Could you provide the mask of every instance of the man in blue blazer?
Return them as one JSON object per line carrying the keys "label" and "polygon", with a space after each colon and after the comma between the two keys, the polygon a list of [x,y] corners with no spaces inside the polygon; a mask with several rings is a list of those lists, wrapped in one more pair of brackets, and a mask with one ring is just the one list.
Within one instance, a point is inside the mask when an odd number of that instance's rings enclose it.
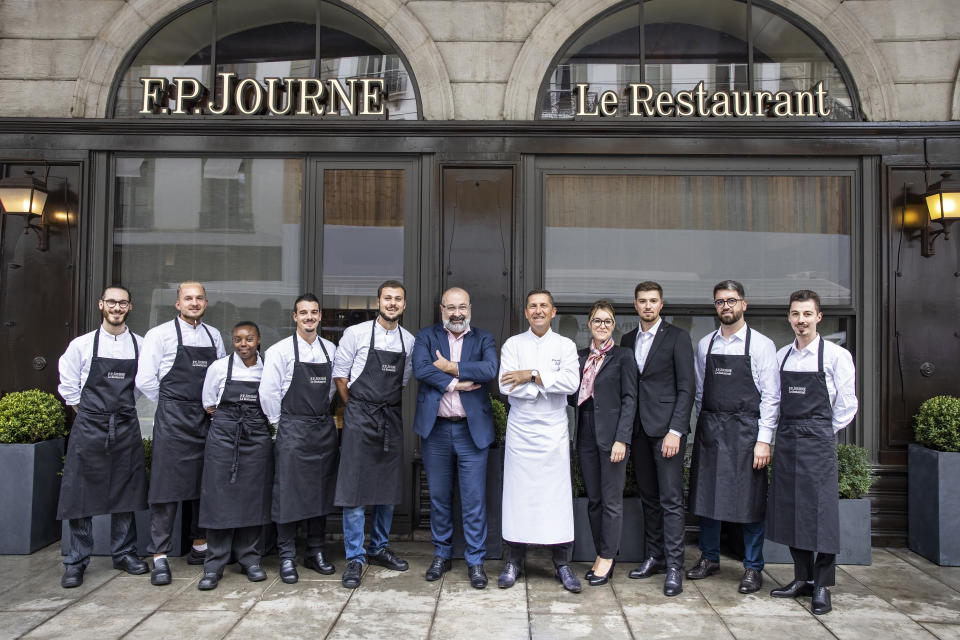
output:
{"label": "man in blue blazer", "polygon": [[444,292],[440,305],[442,322],[423,328],[417,335],[413,352],[413,372],[419,383],[414,432],[421,436],[421,449],[431,497],[431,535],[436,554],[425,575],[427,581],[437,581],[451,566],[453,527],[452,515],[455,474],[458,474],[466,545],[465,555],[471,586],[484,589],[488,581],[483,567],[487,533],[485,485],[488,447],[494,439],[491,404],[485,385],[496,377],[498,369],[497,348],[492,334],[470,326],[471,308],[469,294],[461,288],[451,288]]}

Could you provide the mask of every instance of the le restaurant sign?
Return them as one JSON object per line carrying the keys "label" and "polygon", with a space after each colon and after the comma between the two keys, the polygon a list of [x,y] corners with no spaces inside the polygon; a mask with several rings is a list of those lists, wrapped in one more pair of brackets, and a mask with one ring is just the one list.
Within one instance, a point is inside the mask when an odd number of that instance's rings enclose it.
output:
{"label": "le restaurant sign", "polygon": [[[240,78],[233,72],[220,72],[215,96],[197,78],[183,77],[142,77],[142,107],[139,114],[179,115],[308,116],[347,116],[386,117],[387,94],[385,80],[381,78],[354,78],[321,80],[315,78],[269,77],[262,80],[252,77]],[[826,117],[831,113],[822,81],[808,90],[786,91],[707,91],[702,80],[693,89],[675,92],[661,91],[646,83],[631,83],[620,93],[608,89],[598,94],[589,92],[589,84],[577,84],[574,89],[575,117],[582,119],[597,117],[666,117],[689,118],[720,117]]]}

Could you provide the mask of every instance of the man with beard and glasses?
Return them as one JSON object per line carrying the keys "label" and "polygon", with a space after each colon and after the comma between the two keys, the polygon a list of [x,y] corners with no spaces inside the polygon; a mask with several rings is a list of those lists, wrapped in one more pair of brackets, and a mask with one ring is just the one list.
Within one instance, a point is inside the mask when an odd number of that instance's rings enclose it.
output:
{"label": "man with beard and glasses", "polygon": [[780,388],[775,345],[769,338],[748,327],[743,316],[747,303],[742,283],[727,279],[714,286],[713,301],[722,326],[699,341],[695,365],[697,377],[696,400],[698,416],[692,460],[689,501],[691,512],[700,517],[699,547],[702,555],[696,566],[686,574],[692,581],[705,578],[719,571],[719,551],[722,521],[741,523],[743,534],[745,571],[739,586],[739,593],[754,593],[762,586],[764,523],[768,483],[766,466],[770,461],[770,446],[776,426],[780,397]]}
{"label": "man with beard and glasses", "polygon": [[73,340],[59,361],[59,393],[76,414],[69,436],[58,507],[58,519],[69,521],[70,542],[60,586],[67,588],[80,586],[93,549],[92,515],[111,514],[111,552],[114,568],[133,574],[145,574],[149,569],[137,554],[134,512],[146,508],[146,480],[144,455],[136,406],[135,378],[141,338],[130,331],[126,324],[127,315],[133,308],[129,291],[125,287],[114,285],[104,289],[98,304],[103,320],[98,328]]}
{"label": "man with beard and glasses", "polygon": [[850,352],[820,336],[816,328],[822,319],[819,294],[808,289],[791,293],[788,320],[796,336],[796,340],[776,353],[780,366],[781,392],[780,417],[777,432],[777,461],[773,467],[767,516],[767,538],[789,546],[794,563],[794,580],[785,586],[771,591],[771,596],[783,598],[811,597],[811,611],[819,616],[832,610],[829,587],[835,585],[835,557],[839,549],[839,512],[836,434],[852,421],[858,409],[855,385],[855,368]]}
{"label": "man with beard and glasses", "polygon": [[413,371],[420,384],[413,430],[420,436],[423,461],[429,485],[431,505],[430,525],[435,554],[425,576],[427,581],[437,581],[451,566],[452,543],[454,523],[452,519],[454,486],[459,479],[464,536],[466,543],[465,557],[471,586],[484,589],[488,581],[483,567],[487,534],[485,482],[488,448],[494,439],[491,403],[485,385],[496,377],[497,369],[496,345],[492,333],[470,326],[471,310],[470,297],[464,289],[453,287],[443,293],[440,306],[442,322],[424,328],[418,333],[413,352]]}
{"label": "man with beard and glasses", "polygon": [[260,401],[267,418],[276,428],[272,518],[277,524],[281,580],[289,585],[299,580],[295,562],[297,525],[302,521],[306,530],[306,548],[303,561],[304,566],[324,575],[334,574],[336,568],[323,556],[326,518],[333,509],[339,453],[337,429],[329,409],[335,390],[332,380],[332,366],[337,350],[333,343],[319,336],[321,311],[319,299],[313,293],[304,293],[295,300],[293,315],[296,331],[290,338],[279,341],[266,351],[264,372],[260,385]]}
{"label": "man with beard and glasses", "polygon": [[[333,378],[345,406],[340,459],[334,504],[343,507],[344,542],[347,564],[342,576],[342,586],[353,589],[359,587],[365,563],[379,565],[397,571],[406,571],[409,565],[390,550],[388,544],[394,506],[402,501],[404,478],[403,451],[404,447],[401,409],[402,391],[412,372],[413,335],[398,324],[407,303],[404,284],[388,279],[377,290],[378,318],[348,327],[343,333],[334,361]],[[370,544],[364,549],[365,507],[373,506]]]}
{"label": "man with beard and glasses", "polygon": [[202,391],[207,369],[214,361],[226,355],[220,331],[201,322],[208,303],[203,284],[188,280],[178,286],[175,307],[179,312],[177,317],[148,331],[145,336],[136,376],[136,385],[146,397],[157,403],[153,431],[153,448],[149,489],[151,544],[155,560],[150,582],[157,586],[170,584],[173,576],[166,556],[172,549],[171,541],[178,503],[183,502],[191,509],[191,535],[194,543],[186,561],[191,565],[204,564],[207,547],[205,537],[199,526],[199,503],[204,452],[210,418],[202,403]]}

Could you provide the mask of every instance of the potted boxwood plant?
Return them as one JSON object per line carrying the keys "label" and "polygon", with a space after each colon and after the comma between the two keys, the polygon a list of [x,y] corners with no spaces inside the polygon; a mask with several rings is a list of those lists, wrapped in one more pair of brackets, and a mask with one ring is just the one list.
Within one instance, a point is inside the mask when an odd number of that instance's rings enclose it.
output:
{"label": "potted boxwood plant", "polygon": [[951,396],[935,396],[922,403],[915,417],[915,444],[910,444],[908,453],[909,545],[911,550],[942,566],[960,566],[960,537],[956,534],[960,526],[960,449],[960,398]]}
{"label": "potted boxwood plant", "polygon": [[[868,565],[872,564],[871,545],[871,500],[866,497],[875,479],[867,450],[856,445],[838,444],[836,448],[838,465],[839,528],[840,550],[837,556],[837,564],[854,565]],[[793,563],[788,546],[765,539],[763,551],[764,561],[771,563]]]}
{"label": "potted boxwood plant", "polygon": [[65,411],[60,401],[52,394],[39,390],[30,390],[9,393],[0,399],[0,487],[5,488],[0,494],[0,554],[28,554],[52,543],[60,537],[60,529],[56,519],[60,487],[59,473],[64,452],[64,438],[67,432]]}

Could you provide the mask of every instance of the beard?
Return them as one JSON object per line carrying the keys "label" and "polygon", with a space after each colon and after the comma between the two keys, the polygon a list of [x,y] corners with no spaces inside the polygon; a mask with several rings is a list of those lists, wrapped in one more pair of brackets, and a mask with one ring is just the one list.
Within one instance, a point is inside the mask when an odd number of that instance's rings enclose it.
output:
{"label": "beard", "polygon": [[461,333],[467,330],[470,325],[470,318],[467,316],[452,316],[444,321],[443,324],[444,328],[454,333]]}
{"label": "beard", "polygon": [[118,322],[111,318],[112,313],[106,308],[103,309],[101,309],[101,313],[104,321],[105,321],[110,325],[116,327],[122,326],[125,322],[127,316],[127,312],[122,313]]}
{"label": "beard", "polygon": [[393,312],[393,315],[390,315],[391,312],[378,308],[378,315],[386,321],[390,322],[394,322],[398,320],[403,313],[400,311]]}
{"label": "beard", "polygon": [[726,317],[722,315],[720,317],[721,324],[727,325],[731,325],[737,323],[743,316],[743,310],[735,310],[731,309],[730,316]]}

